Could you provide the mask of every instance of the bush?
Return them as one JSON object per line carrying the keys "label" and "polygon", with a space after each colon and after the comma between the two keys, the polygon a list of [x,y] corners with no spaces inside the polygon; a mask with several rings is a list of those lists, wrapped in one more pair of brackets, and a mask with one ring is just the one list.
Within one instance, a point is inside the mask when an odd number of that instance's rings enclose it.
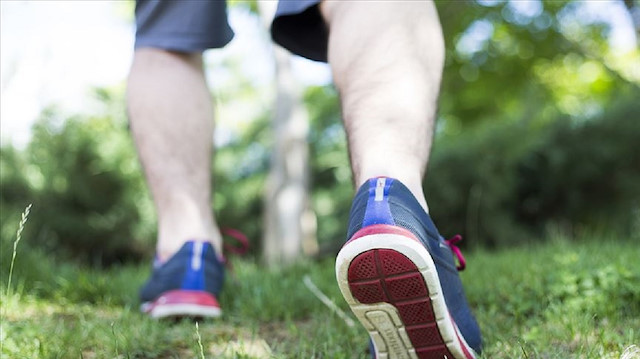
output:
{"label": "bush", "polygon": [[444,144],[438,141],[432,155],[425,186],[432,213],[442,232],[447,234],[460,232],[470,239],[472,243],[493,246],[510,244],[540,238],[551,223],[572,231],[605,229],[629,236],[637,223],[640,207],[640,154],[637,143],[640,133],[640,104],[630,103],[596,118],[580,123],[574,123],[565,118],[554,121],[542,129],[537,129],[525,123],[497,124],[461,136]]}
{"label": "bush", "polygon": [[3,243],[12,232],[4,229],[5,218],[12,224],[17,222],[10,219],[19,215],[26,204],[33,203],[33,210],[24,236],[30,244],[43,248],[49,253],[63,254],[94,264],[103,264],[141,257],[146,244],[153,240],[153,228],[149,201],[142,179],[137,159],[124,121],[108,117],[59,119],[53,109],[45,112],[33,129],[33,139],[24,151],[20,152],[7,145],[2,148],[2,193]]}
{"label": "bush", "polygon": [[608,113],[599,118],[574,126],[568,121],[557,121],[538,146],[528,153],[520,160],[516,169],[519,179],[515,195],[518,205],[516,215],[518,221],[532,225],[543,223],[550,220],[590,227],[613,227],[624,234],[629,234],[640,209],[640,151],[638,145],[640,134],[640,105],[632,104]]}

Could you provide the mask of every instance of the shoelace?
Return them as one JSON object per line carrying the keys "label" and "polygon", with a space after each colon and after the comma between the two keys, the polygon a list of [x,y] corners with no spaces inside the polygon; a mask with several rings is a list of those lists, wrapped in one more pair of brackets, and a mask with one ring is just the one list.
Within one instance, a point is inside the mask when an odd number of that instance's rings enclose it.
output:
{"label": "shoelace", "polygon": [[241,256],[247,253],[250,247],[248,238],[245,234],[240,231],[236,229],[230,228],[222,228],[222,234],[237,240],[238,243],[240,243],[240,246],[235,246],[228,243],[223,243],[224,251],[227,253],[231,253],[235,255]]}
{"label": "shoelace", "polygon": [[453,237],[447,240],[445,240],[445,242],[451,249],[457,258],[459,263],[456,267],[458,271],[461,271],[465,269],[466,265],[466,261],[460,249],[454,244],[462,240],[462,236],[458,234]]}
{"label": "shoelace", "polygon": [[[248,252],[250,246],[248,237],[244,233],[239,230],[231,228],[223,228],[221,231],[223,236],[227,236],[232,238],[236,240],[241,245],[239,246],[232,245],[223,241],[223,247],[225,254],[232,254],[238,256],[242,256]],[[221,258],[224,265],[233,275],[233,267],[230,261],[228,260],[226,255],[222,255]]]}

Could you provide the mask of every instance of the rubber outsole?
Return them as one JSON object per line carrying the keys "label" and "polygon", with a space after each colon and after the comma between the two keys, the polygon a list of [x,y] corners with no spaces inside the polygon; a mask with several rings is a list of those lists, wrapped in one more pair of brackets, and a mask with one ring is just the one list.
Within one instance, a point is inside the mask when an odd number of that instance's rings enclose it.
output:
{"label": "rubber outsole", "polygon": [[407,358],[418,359],[475,359],[475,354],[462,337],[447,308],[433,260],[424,246],[410,232],[398,227],[386,225],[374,225],[359,231],[341,250],[336,261],[336,274],[340,290],[356,316],[368,331],[374,344],[377,359]]}
{"label": "rubber outsole", "polygon": [[181,318],[186,317],[199,318],[213,318],[221,316],[222,312],[216,298],[210,293],[203,291],[179,290],[172,290],[164,293],[152,302],[146,302],[141,305],[141,311],[148,314],[153,318]]}

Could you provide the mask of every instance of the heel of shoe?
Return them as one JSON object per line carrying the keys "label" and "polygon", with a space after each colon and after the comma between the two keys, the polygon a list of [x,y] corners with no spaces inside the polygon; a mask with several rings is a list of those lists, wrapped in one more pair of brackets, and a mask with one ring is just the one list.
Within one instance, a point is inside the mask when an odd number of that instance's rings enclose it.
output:
{"label": "heel of shoe", "polygon": [[212,294],[205,291],[187,290],[172,290],[164,293],[152,302],[146,302],[142,304],[141,311],[148,314],[153,318],[180,317],[207,317],[211,318],[221,316],[221,310],[218,301]]}
{"label": "heel of shoe", "polygon": [[396,229],[381,227],[385,232],[372,233],[372,229],[364,229],[364,235],[354,236],[340,251],[336,264],[336,274],[341,291],[357,318],[369,332],[375,347],[377,358],[417,358],[421,359],[442,358],[471,359],[475,358],[473,352],[462,339],[444,301],[435,265],[429,253],[420,242]]}

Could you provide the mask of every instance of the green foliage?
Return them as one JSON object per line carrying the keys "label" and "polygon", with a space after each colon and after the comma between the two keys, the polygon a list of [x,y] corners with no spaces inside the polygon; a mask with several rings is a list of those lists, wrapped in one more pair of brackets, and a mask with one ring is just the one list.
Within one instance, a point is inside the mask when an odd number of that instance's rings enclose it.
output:
{"label": "green foliage", "polygon": [[[640,335],[636,328],[640,325],[640,288],[636,285],[640,278],[640,265],[636,259],[640,254],[640,250],[634,242],[608,236],[595,236],[589,233],[583,233],[586,240],[577,246],[564,236],[553,236],[549,244],[507,249],[496,253],[480,251],[470,256],[468,271],[462,274],[465,287],[485,336],[487,358],[502,357],[508,352],[525,351],[529,357],[570,358],[620,358],[612,353],[639,341]],[[512,357],[523,357],[522,352]],[[619,326],[621,322],[628,319],[626,323]]]}
{"label": "green foliage", "polygon": [[522,159],[518,166],[517,171],[519,180],[517,200],[520,205],[516,212],[520,220],[534,223],[551,220],[569,222],[578,225],[607,226],[611,229],[618,228],[625,234],[631,234],[634,223],[640,214],[640,152],[638,146],[640,103],[631,103],[622,107],[614,108],[600,117],[584,123],[573,125],[568,121],[558,121],[536,147]]}
{"label": "green foliage", "polygon": [[343,244],[347,223],[353,192],[353,186],[347,151],[346,137],[342,126],[338,102],[338,95],[334,87],[311,87],[306,90],[305,99],[309,113],[311,123],[310,132],[310,154],[313,208],[316,212],[318,223],[318,242],[326,248]]}
{"label": "green foliage", "polygon": [[[587,234],[585,242],[576,245],[559,236],[546,243],[491,252],[484,250],[467,253],[468,266],[462,277],[470,303],[483,331],[485,341],[483,358],[523,358],[558,358],[618,359],[625,348],[640,341],[640,287],[636,286],[640,278],[640,249],[635,242],[612,237]],[[113,358],[118,352],[121,357],[156,358],[194,358],[200,353],[195,327],[192,321],[172,322],[151,320],[139,313],[136,292],[152,268],[147,265],[126,265],[100,271],[77,263],[57,261],[38,249],[20,247],[17,262],[20,281],[15,291],[9,295],[1,285],[3,357],[20,358],[86,357]],[[359,325],[351,328],[322,304],[301,282],[305,274],[342,310],[350,312],[335,283],[334,262],[333,258],[316,262],[302,262],[283,270],[265,270],[256,261],[236,260],[222,296],[223,320],[200,322],[199,331],[206,358],[239,358],[240,354],[217,355],[234,343],[239,345],[263,339],[271,348],[275,358],[368,358],[366,330]]]}
{"label": "green foliage", "polygon": [[260,252],[262,235],[263,191],[269,164],[270,157],[269,146],[272,140],[269,128],[269,114],[265,113],[263,117],[255,120],[246,128],[244,134],[236,138],[226,145],[216,149],[216,154],[213,167],[213,179],[214,197],[212,205],[221,228],[233,228],[241,230],[249,238],[252,253]]}
{"label": "green foliage", "polygon": [[503,245],[539,237],[549,224],[559,224],[572,232],[583,228],[616,230],[623,235],[631,235],[637,222],[640,204],[640,153],[637,149],[637,139],[640,132],[640,123],[637,119],[640,108],[636,103],[630,102],[586,122],[574,123],[566,119],[557,120],[539,130],[526,123],[500,124],[486,126],[479,131],[469,131],[451,140],[437,142],[431,160],[425,185],[428,201],[433,204],[431,212],[443,233],[463,232],[475,244]]}
{"label": "green foliage", "polygon": [[257,0],[229,0],[226,4],[230,7],[242,7],[246,8],[250,11],[255,14],[259,13],[259,9],[258,7]]}
{"label": "green foliage", "polygon": [[517,178],[516,168],[520,157],[530,149],[531,143],[535,138],[528,136],[529,131],[524,124],[517,123],[509,125],[494,124],[474,133],[467,132],[453,140],[445,142],[436,142],[429,164],[424,185],[427,201],[431,204],[430,212],[442,233],[448,235],[460,233],[467,239],[467,243],[494,245],[523,240],[521,224],[516,221],[512,212]]}
{"label": "green foliage", "polygon": [[502,2],[442,1],[437,4],[447,46],[446,60],[440,100],[438,131],[425,185],[432,213],[444,234],[463,232],[472,243],[494,246],[537,238],[549,223],[558,223],[570,230],[584,226],[595,228],[609,227],[628,235],[639,222],[640,182],[637,147],[633,140],[640,135],[637,103],[639,78],[628,73],[640,59],[637,50],[622,56],[611,51],[608,41],[608,25],[582,12],[585,2],[569,1],[564,2],[548,1],[528,3],[529,11],[518,11],[518,2]]}
{"label": "green foliage", "polygon": [[[612,55],[608,42],[608,25],[590,16],[585,16],[585,3],[578,1],[546,1],[525,3],[513,1],[503,1],[482,3],[471,1],[438,1],[437,5],[446,42],[446,58],[440,102],[440,115],[447,121],[440,126],[444,134],[455,136],[466,130],[498,120],[546,122],[557,119],[560,113],[584,119],[606,108],[621,95],[637,87],[640,80],[637,75],[629,76],[628,72],[640,59],[640,54],[637,50],[628,54],[628,62],[621,55]],[[531,9],[527,13],[519,10],[519,4],[524,4]]]}
{"label": "green foliage", "polygon": [[[69,255],[78,259],[98,264],[139,257],[143,251],[144,245],[152,239],[153,228],[150,224],[151,205],[146,192],[139,167],[122,113],[105,111],[105,117],[89,117],[59,118],[55,110],[51,109],[44,113],[34,127],[32,141],[24,151],[19,152],[9,146],[2,147],[2,198],[1,203],[3,220],[2,241],[11,240],[5,227],[4,218],[12,218],[15,208],[29,202],[34,202],[34,220],[27,228],[25,234],[29,241],[53,253]],[[122,109],[122,105],[117,105],[110,110]],[[113,99],[119,104],[122,98]],[[111,100],[102,98],[108,104]]]}

